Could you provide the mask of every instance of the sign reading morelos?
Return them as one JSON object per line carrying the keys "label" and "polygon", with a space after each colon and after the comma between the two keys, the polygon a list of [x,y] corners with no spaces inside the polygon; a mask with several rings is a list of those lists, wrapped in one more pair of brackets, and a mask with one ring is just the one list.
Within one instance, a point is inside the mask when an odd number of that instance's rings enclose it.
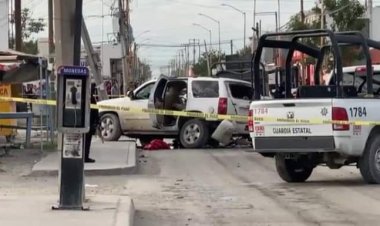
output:
{"label": "sign reading morelos", "polygon": [[88,68],[84,67],[68,66],[63,66],[58,69],[58,70],[60,74],[71,75],[86,76],[90,73],[89,72]]}

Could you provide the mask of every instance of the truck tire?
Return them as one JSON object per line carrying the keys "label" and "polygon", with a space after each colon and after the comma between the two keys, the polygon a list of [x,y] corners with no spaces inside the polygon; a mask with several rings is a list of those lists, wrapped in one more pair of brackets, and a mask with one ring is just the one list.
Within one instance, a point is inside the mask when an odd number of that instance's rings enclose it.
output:
{"label": "truck tire", "polygon": [[372,184],[380,184],[380,135],[376,135],[376,136],[370,139],[368,144],[366,146],[366,150],[365,148],[364,152],[359,161],[359,166],[361,174],[363,178],[367,183]]}
{"label": "truck tire", "polygon": [[280,154],[276,154],[275,158],[276,166],[277,171],[280,177],[285,181],[291,183],[296,183],[305,182],[310,176],[312,172],[314,167],[313,166],[309,166],[306,164],[304,162],[292,159],[286,159],[284,155]]}
{"label": "truck tire", "polygon": [[107,141],[118,141],[122,134],[121,129],[120,122],[118,116],[114,114],[111,113],[107,113],[101,116],[101,132],[104,140]]}
{"label": "truck tire", "polygon": [[207,143],[209,139],[209,130],[206,123],[205,122],[198,119],[191,119],[184,123],[182,127],[180,128],[180,132],[179,136],[181,145],[185,148],[203,148]]}

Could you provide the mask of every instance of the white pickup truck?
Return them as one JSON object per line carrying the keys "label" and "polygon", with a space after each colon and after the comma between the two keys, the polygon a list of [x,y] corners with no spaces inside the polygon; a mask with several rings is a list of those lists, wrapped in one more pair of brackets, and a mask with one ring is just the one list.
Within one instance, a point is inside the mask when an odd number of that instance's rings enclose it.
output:
{"label": "white pickup truck", "polygon": [[[281,178],[288,182],[303,182],[310,176],[313,170],[317,165],[324,164],[333,169],[339,168],[345,165],[355,164],[359,167],[364,180],[369,183],[380,183],[380,126],[368,125],[338,124],[306,124],[283,121],[319,119],[329,121],[380,121],[380,100],[378,96],[380,92],[380,66],[376,65],[373,69],[373,83],[374,97],[363,97],[367,90],[366,73],[365,66],[343,68],[342,88],[343,92],[343,98],[335,98],[337,86],[332,85],[332,75],[328,80],[328,86],[299,86],[297,96],[293,99],[278,99],[258,101],[253,101],[250,106],[250,117],[249,124],[254,150],[268,157],[275,157],[277,170]],[[274,122],[274,118],[285,119],[281,122]],[[262,121],[254,121],[256,117],[262,117]]]}

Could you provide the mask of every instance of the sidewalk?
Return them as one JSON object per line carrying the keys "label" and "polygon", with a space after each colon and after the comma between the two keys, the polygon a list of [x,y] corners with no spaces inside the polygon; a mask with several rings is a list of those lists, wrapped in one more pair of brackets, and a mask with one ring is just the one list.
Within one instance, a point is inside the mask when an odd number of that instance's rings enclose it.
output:
{"label": "sidewalk", "polygon": [[87,197],[89,200],[88,204],[91,210],[86,211],[74,211],[52,210],[51,207],[56,204],[59,196],[57,194],[56,198],[55,196],[0,196],[0,217],[2,226],[40,226],[44,225],[55,226],[81,226],[85,225],[98,226],[133,226],[134,208],[133,202],[128,196],[99,196]]}
{"label": "sidewalk", "polygon": [[[117,175],[131,173],[135,172],[136,166],[136,145],[135,141],[124,140],[117,142],[107,142],[103,143],[98,139],[94,139],[92,143],[91,148],[90,157],[95,159],[97,161],[94,163],[85,163],[85,175]],[[31,176],[44,176],[49,175],[54,176],[58,175],[58,171],[60,163],[60,154],[61,153],[57,152],[50,153],[40,161],[34,165],[32,171]]]}

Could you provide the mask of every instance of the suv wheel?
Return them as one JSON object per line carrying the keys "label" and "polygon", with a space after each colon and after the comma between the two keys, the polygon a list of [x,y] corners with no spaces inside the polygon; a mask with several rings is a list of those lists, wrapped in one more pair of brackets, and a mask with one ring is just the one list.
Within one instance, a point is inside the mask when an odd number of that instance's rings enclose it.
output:
{"label": "suv wheel", "polygon": [[283,180],[290,183],[294,183],[305,182],[310,176],[312,172],[314,167],[309,164],[308,165],[308,161],[303,162],[302,160],[298,159],[288,159],[282,154],[276,154],[275,160],[276,164],[276,168],[279,175]]}
{"label": "suv wheel", "polygon": [[101,118],[101,132],[102,136],[105,141],[118,141],[122,134],[121,131],[120,123],[118,118],[115,114],[107,113],[108,114],[104,114]]}
{"label": "suv wheel", "polygon": [[200,148],[204,147],[209,139],[209,130],[206,123],[205,122],[198,119],[192,119],[188,121],[181,127],[180,134],[180,141],[183,147],[188,148]]}

